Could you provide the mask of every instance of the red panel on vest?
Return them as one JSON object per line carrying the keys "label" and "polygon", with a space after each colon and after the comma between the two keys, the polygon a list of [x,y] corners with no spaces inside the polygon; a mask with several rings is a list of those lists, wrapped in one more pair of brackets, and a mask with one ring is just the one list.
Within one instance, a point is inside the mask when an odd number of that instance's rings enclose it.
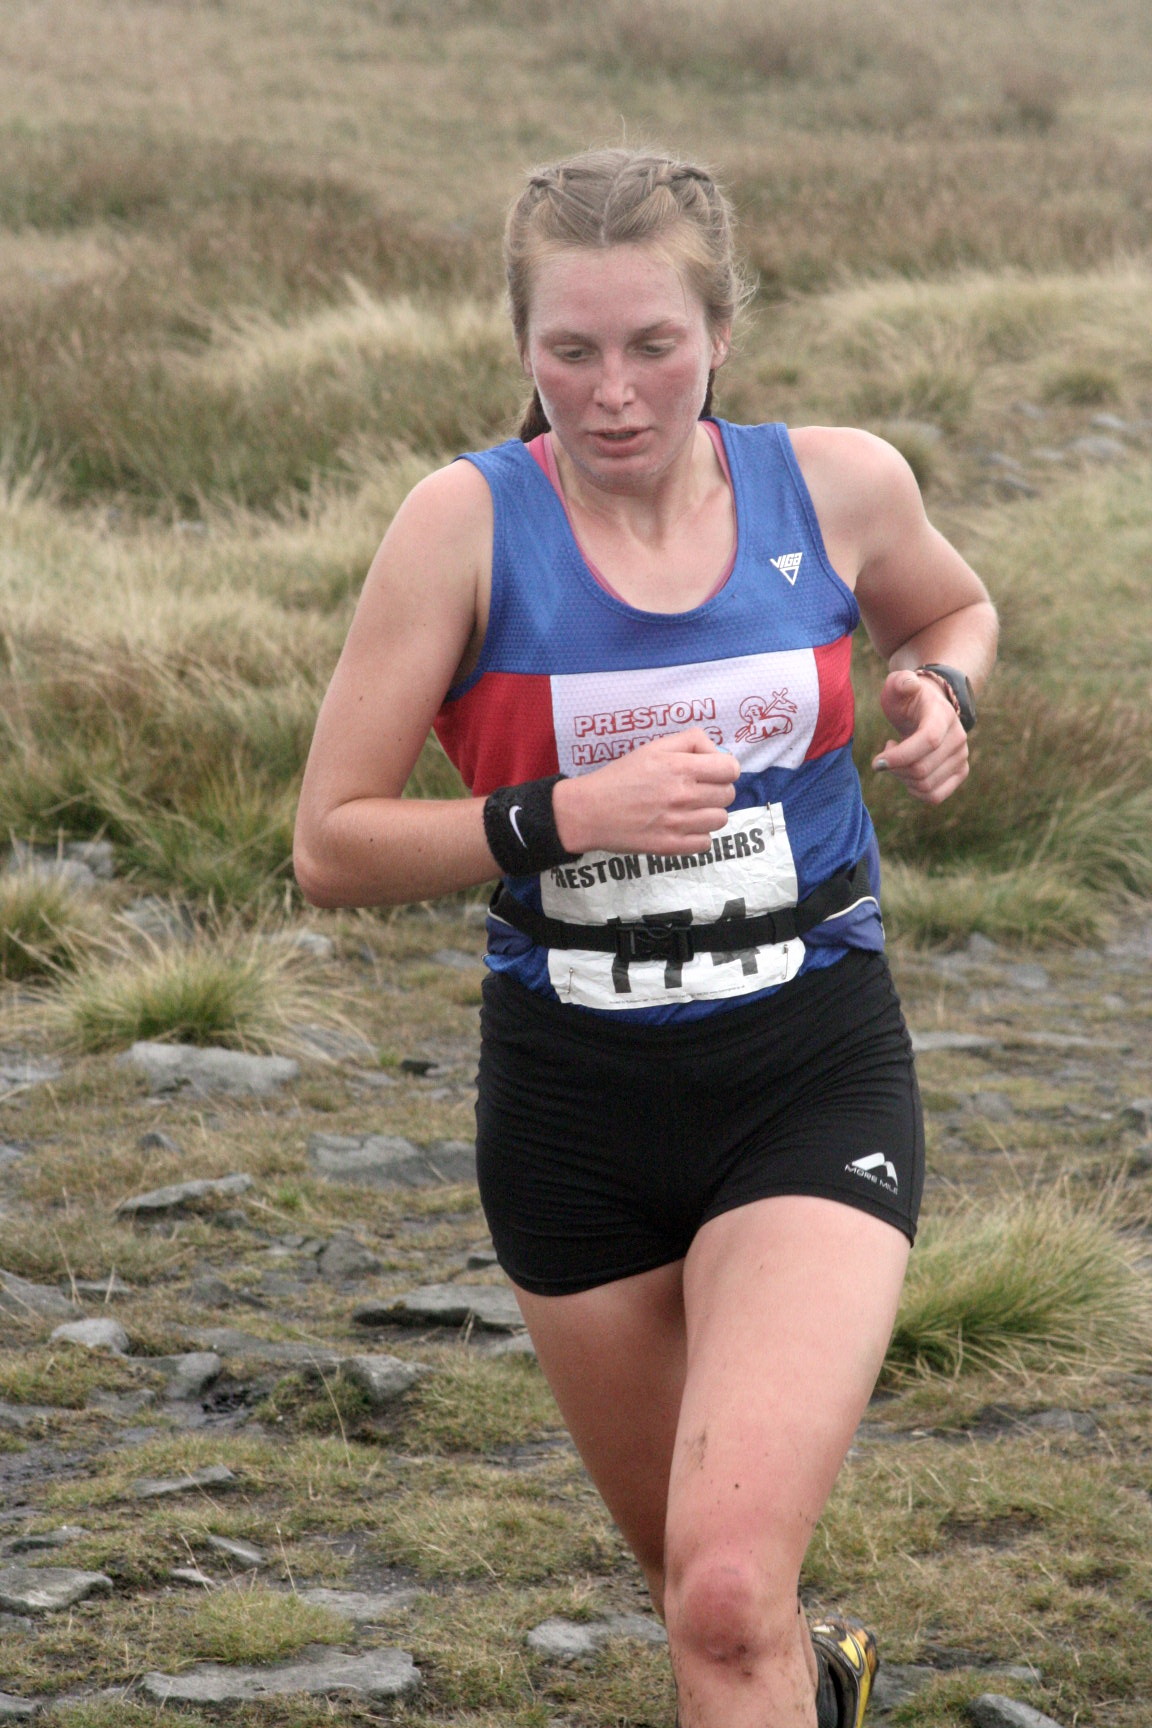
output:
{"label": "red panel on vest", "polygon": [[434,723],[435,733],[473,795],[483,797],[497,788],[559,773],[552,707],[551,683],[548,675],[489,672],[464,696],[444,704]]}
{"label": "red panel on vest", "polygon": [[831,643],[813,648],[819,683],[819,714],[815,731],[806,755],[807,761],[849,744],[852,740],[854,725],[854,699],[851,681],[851,659],[852,637],[847,635]]}

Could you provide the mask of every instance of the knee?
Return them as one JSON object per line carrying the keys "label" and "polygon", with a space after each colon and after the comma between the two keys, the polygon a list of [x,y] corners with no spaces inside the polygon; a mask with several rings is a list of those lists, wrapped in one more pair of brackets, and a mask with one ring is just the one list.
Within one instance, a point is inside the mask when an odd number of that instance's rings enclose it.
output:
{"label": "knee", "polygon": [[796,1582],[785,1588],[775,1586],[770,1576],[743,1557],[714,1553],[698,1555],[681,1566],[670,1567],[666,1593],[666,1622],[673,1654],[748,1673],[791,1657],[798,1635]]}

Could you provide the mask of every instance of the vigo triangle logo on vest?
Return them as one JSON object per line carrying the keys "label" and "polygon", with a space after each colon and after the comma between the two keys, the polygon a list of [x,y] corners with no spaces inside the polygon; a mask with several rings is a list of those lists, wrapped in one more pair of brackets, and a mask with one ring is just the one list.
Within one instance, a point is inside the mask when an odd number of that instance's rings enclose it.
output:
{"label": "vigo triangle logo on vest", "polygon": [[773,558],[769,561],[785,578],[790,586],[795,586],[798,572],[802,561],[803,553],[799,552],[785,554],[778,558]]}

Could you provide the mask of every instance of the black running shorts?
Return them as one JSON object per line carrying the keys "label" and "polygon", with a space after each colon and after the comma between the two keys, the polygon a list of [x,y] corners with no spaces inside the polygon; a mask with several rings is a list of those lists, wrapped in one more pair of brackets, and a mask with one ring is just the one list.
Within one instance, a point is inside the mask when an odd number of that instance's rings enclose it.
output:
{"label": "black running shorts", "polygon": [[572,1293],[682,1259],[701,1224],[731,1208],[774,1195],[803,1194],[833,1199],[872,1214],[913,1238],[923,1183],[923,1124],[910,1042],[884,955],[852,949],[837,963],[791,981],[768,998],[679,1025],[638,1024],[552,1002],[501,973],[484,981],[476,1154],[481,1195],[500,1265],[518,1286],[543,1295]]}

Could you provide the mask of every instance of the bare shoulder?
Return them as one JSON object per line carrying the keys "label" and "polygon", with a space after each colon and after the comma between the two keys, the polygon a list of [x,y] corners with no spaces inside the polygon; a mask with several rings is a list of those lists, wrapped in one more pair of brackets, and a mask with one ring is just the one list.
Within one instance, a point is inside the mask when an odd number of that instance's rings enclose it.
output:
{"label": "bare shoulder", "polygon": [[394,575],[396,565],[425,565],[431,559],[442,567],[446,554],[451,565],[462,559],[468,565],[490,554],[493,522],[492,496],[486,481],[472,462],[456,461],[427,475],[410,492],[398,510],[373,563],[371,577]]}
{"label": "bare shoulder", "polygon": [[888,441],[858,428],[813,426],[794,429],[790,434],[796,458],[807,485],[826,537],[838,538],[848,535],[868,541],[890,529],[924,517],[918,484],[905,458]]}

